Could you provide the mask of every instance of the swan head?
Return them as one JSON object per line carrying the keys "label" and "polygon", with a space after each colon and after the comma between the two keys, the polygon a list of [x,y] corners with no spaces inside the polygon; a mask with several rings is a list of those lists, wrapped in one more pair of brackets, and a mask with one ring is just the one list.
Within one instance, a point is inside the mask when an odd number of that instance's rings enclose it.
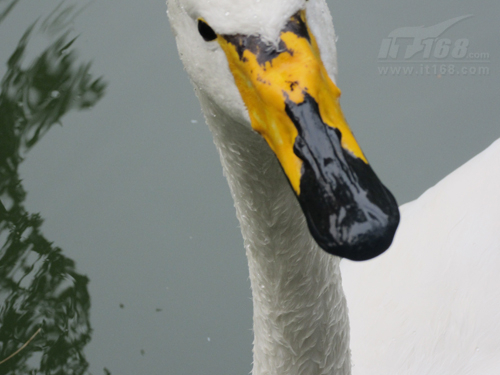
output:
{"label": "swan head", "polygon": [[354,260],[366,260],[381,254],[390,246],[399,221],[399,211],[394,197],[375,175],[346,122],[339,105],[340,91],[335,84],[336,63],[335,37],[325,0],[168,0],[169,18],[175,35],[180,56],[200,98],[207,99],[233,121],[245,125],[261,135],[276,155],[304,212],[310,232],[320,247],[332,254]]}

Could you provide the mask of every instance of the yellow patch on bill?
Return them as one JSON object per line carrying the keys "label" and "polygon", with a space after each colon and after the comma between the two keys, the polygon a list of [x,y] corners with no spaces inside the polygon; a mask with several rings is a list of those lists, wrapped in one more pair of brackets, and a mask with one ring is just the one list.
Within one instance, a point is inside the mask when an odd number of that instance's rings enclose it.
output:
{"label": "yellow patch on bill", "polygon": [[[339,103],[340,91],[331,80],[322,62],[318,46],[313,35],[307,27],[309,38],[290,31],[286,28],[281,34],[281,42],[277,50],[262,43],[249,46],[237,45],[230,41],[230,37],[218,36],[218,41],[227,56],[228,64],[249,114],[253,129],[262,135],[278,158],[296,194],[300,195],[300,183],[302,160],[294,154],[293,148],[298,132],[295,126],[285,111],[286,100],[299,104],[304,101],[304,93],[308,93],[318,104],[321,118],[325,124],[339,130],[342,135],[341,142],[342,147],[367,163],[363,154],[343,116]],[[300,14],[301,19],[306,25],[304,9]],[[248,36],[252,38],[254,42],[258,37]]]}

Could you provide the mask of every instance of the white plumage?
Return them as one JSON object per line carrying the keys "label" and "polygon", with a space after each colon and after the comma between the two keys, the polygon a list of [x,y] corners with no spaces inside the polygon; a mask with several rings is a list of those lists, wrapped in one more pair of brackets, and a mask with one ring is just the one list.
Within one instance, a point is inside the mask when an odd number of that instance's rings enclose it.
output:
{"label": "white plumage", "polygon": [[[290,375],[351,375],[351,348],[354,374],[437,374],[499,374],[500,370],[499,278],[500,258],[500,167],[500,141],[431,189],[418,200],[402,207],[403,219],[393,246],[383,256],[364,263],[342,262],[348,304],[343,291],[338,258],[322,251],[311,237],[298,203],[275,157],[264,140],[251,129],[249,116],[229,69],[225,54],[217,43],[207,43],[200,36],[196,25],[199,18],[204,19],[218,34],[257,34],[269,42],[277,41],[281,29],[292,14],[305,7],[309,26],[319,45],[323,62],[331,78],[335,81],[336,67],[335,35],[326,3],[322,0],[232,0],[168,0],[169,18],[175,34],[180,55],[193,84],[220,155],[224,172],[230,186],[242,232],[248,259],[254,307],[254,375]],[[348,305],[350,310],[352,340],[349,332]]]}
{"label": "white plumage", "polygon": [[431,188],[418,199],[401,207],[402,219],[392,247],[379,257],[363,263],[342,262],[343,285],[348,302],[351,327],[351,344],[355,374],[427,374],[431,375],[450,374],[500,374],[500,236],[500,139],[494,144]]}

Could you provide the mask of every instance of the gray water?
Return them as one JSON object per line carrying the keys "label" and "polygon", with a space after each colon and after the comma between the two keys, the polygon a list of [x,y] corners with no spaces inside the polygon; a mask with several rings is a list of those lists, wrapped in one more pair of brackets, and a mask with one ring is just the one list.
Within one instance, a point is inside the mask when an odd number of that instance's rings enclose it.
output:
{"label": "gray water", "polygon": [[[248,374],[252,368],[252,306],[246,259],[231,197],[213,144],[188,79],[180,63],[165,12],[164,1],[97,0],[92,2],[0,0],[0,75],[1,79],[0,114],[0,361],[12,354],[41,328],[27,347],[0,367],[0,374],[56,373],[129,374]],[[499,8],[498,1],[381,1],[366,3],[329,1],[336,30],[343,112],[376,172],[401,203],[410,201],[500,137]],[[385,56],[381,47],[392,31],[402,27],[431,26],[466,14],[471,16],[419,44],[410,35],[396,40],[399,50],[394,58]],[[403,54],[415,43],[425,49],[406,59]],[[468,56],[459,57],[465,47]]]}

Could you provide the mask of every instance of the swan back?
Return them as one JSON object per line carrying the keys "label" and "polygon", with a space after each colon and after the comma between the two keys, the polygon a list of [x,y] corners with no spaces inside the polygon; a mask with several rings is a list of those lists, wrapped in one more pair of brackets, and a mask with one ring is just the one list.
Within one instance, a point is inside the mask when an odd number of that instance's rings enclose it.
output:
{"label": "swan back", "polygon": [[418,199],[401,207],[402,219],[391,248],[380,257],[358,265],[343,260],[341,267],[351,323],[353,369],[355,375],[418,374],[436,375],[449,374],[500,374],[500,193],[500,139],[493,145],[428,190]]}

